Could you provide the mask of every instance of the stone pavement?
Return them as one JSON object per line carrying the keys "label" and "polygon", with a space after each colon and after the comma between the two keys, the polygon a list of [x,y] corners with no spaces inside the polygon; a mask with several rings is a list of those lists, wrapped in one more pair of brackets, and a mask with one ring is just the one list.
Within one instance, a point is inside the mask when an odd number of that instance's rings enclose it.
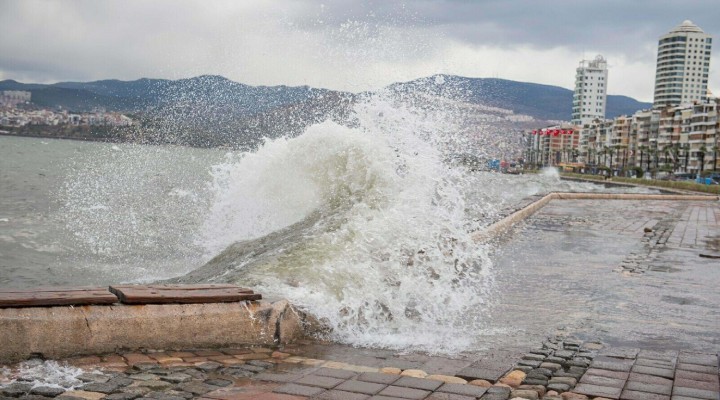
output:
{"label": "stone pavement", "polygon": [[[278,349],[252,347],[214,350],[154,351],[73,358],[63,362],[81,367],[83,373],[71,378],[75,383],[66,388],[35,382],[36,377],[6,371],[0,375],[0,399],[18,398],[31,399],[147,399],[174,400],[196,398],[207,400],[247,400],[352,399],[505,400],[516,398],[531,400],[584,400],[588,399],[643,400],[717,400],[720,390],[718,383],[718,354],[705,354],[670,351],[651,351],[628,348],[604,348],[602,344],[568,338],[550,338],[534,349],[513,360],[504,353],[483,356],[435,357],[418,354],[396,354],[390,351],[348,348],[344,346],[308,342]],[[307,357],[323,353],[328,359]]]}

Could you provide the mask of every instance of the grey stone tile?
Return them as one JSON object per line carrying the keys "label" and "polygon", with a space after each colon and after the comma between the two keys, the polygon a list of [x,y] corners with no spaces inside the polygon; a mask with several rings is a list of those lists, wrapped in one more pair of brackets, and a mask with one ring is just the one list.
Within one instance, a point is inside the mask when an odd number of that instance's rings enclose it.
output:
{"label": "grey stone tile", "polygon": [[691,397],[699,399],[713,400],[717,400],[719,397],[719,393],[716,391],[703,390],[699,389],[681,387],[675,386],[672,393],[673,396],[680,396]]}
{"label": "grey stone tile", "polygon": [[401,378],[400,375],[387,374],[381,373],[367,372],[363,373],[357,377],[357,380],[376,383],[389,385]]}
{"label": "grey stone tile", "polygon": [[621,394],[621,400],[670,400],[670,396],[660,394],[644,392],[629,390],[625,389]]}
{"label": "grey stone tile", "polygon": [[479,397],[483,395],[487,390],[486,388],[466,384],[446,383],[436,390],[436,392],[453,393],[462,395]]}
{"label": "grey stone tile", "polygon": [[314,399],[323,400],[367,400],[370,396],[365,394],[348,392],[344,391],[334,390],[329,390],[322,393]]}
{"label": "grey stone tile", "polygon": [[443,382],[434,380],[417,378],[411,377],[402,377],[393,383],[394,386],[405,387],[433,391],[435,390],[443,384]]}
{"label": "grey stone tile", "polygon": [[572,392],[576,393],[583,394],[590,397],[603,397],[611,399],[619,399],[622,389],[618,388],[594,385],[581,383],[574,388]]}
{"label": "grey stone tile", "polygon": [[673,379],[676,372],[672,369],[658,368],[654,367],[638,366],[637,365],[632,367],[632,372],[635,373],[650,375],[657,376],[669,379]]}
{"label": "grey stone tile", "polygon": [[388,386],[379,393],[379,395],[384,396],[401,398],[406,399],[423,399],[427,397],[432,391],[410,388],[406,387],[392,386]]}
{"label": "grey stone tile", "polygon": [[345,380],[354,378],[358,374],[355,372],[346,370],[330,368],[321,368],[311,373],[314,375],[324,376],[329,377],[341,379],[345,379]]}
{"label": "grey stone tile", "polygon": [[371,395],[375,395],[385,388],[387,385],[369,382],[350,380],[351,381],[346,381],[335,387],[336,390],[349,391],[349,392],[360,393]]}
{"label": "grey stone tile", "polygon": [[663,395],[670,396],[672,392],[672,385],[664,385],[632,381],[627,383],[624,389],[629,390],[642,392],[653,393]]}
{"label": "grey stone tile", "polygon": [[293,382],[294,383],[307,386],[312,386],[319,387],[327,389],[331,389],[345,381],[346,380],[342,379],[324,376],[311,375],[307,375]]}
{"label": "grey stone tile", "polygon": [[324,392],[325,389],[317,387],[299,385],[294,383],[290,383],[281,386],[274,389],[273,392],[278,393],[288,394],[298,396],[305,396],[307,397],[316,396]]}

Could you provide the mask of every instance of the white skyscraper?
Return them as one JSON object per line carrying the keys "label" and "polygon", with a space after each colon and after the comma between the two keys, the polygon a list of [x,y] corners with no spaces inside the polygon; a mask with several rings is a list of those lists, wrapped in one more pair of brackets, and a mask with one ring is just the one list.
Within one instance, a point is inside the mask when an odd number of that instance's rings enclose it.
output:
{"label": "white skyscraper", "polygon": [[706,34],[697,26],[687,20],[667,34],[660,37],[658,47],[658,51],[654,97],[654,106],[658,107],[688,103],[698,100],[702,102],[707,101],[707,88],[712,40],[710,35]]}
{"label": "white skyscraper", "polygon": [[608,73],[606,60],[599,54],[593,61],[585,60],[581,61],[576,73],[575,89],[573,99],[572,123],[576,125],[584,125],[589,124],[596,119],[604,119],[606,110],[607,84]]}

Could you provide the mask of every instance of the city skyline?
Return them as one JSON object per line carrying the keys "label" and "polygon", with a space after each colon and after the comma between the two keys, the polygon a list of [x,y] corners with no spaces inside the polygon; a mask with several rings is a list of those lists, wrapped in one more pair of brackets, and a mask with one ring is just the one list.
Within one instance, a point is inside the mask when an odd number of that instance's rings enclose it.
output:
{"label": "city skyline", "polygon": [[[627,95],[643,101],[652,101],[658,38],[688,18],[713,37],[720,31],[720,9],[710,1],[690,1],[674,4],[660,4],[650,0],[630,3],[615,1],[591,3],[554,0],[542,2],[461,1],[371,2],[344,1],[242,2],[213,1],[212,7],[197,1],[109,2],[72,1],[58,2],[8,0],[0,4],[0,23],[5,29],[0,38],[0,78],[42,83],[73,80],[84,81],[112,78],[130,80],[146,77],[175,79],[214,73],[249,85],[303,85],[358,92],[437,73],[476,77],[492,77],[559,86],[573,90],[576,62],[602,53],[608,60],[611,77],[607,93]],[[713,79],[718,61],[714,55],[710,63],[709,89],[720,93],[720,79]]]}

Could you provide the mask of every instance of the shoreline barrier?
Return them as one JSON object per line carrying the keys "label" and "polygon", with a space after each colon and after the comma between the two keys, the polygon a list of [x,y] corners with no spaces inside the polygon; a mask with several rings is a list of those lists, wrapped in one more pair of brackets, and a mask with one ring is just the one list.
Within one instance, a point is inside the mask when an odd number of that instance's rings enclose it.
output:
{"label": "shoreline barrier", "polygon": [[669,194],[665,195],[651,194],[607,193],[567,192],[553,192],[492,224],[483,230],[475,232],[473,236],[474,241],[480,243],[485,242],[508,231],[519,222],[528,218],[543,207],[552,200],[653,200],[676,201],[718,201],[719,197],[715,195],[687,194]]}
{"label": "shoreline barrier", "polygon": [[230,347],[240,345],[276,345],[289,343],[305,336],[307,316],[295,308],[285,299],[277,302],[251,301],[188,304],[96,305],[12,308],[0,308],[0,364],[12,363],[34,357],[58,359],[73,356],[99,354],[142,349],[178,349]]}

